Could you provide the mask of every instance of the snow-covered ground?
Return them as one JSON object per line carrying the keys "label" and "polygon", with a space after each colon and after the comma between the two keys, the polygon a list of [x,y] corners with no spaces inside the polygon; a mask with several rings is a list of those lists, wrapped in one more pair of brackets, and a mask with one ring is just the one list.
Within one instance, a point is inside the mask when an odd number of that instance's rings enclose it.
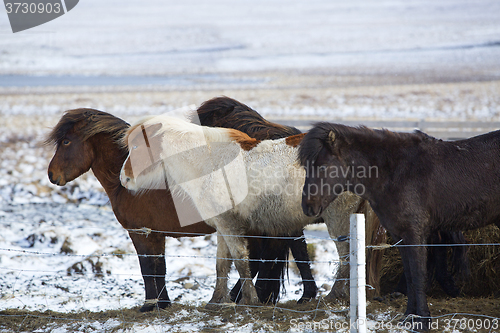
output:
{"label": "snow-covered ground", "polygon": [[[92,174],[88,173],[63,187],[55,186],[48,181],[46,171],[53,151],[52,147],[43,146],[40,142],[54,121],[43,120],[43,115],[34,113],[30,116],[6,117],[10,123],[0,125],[1,138],[0,155],[0,226],[3,231],[0,236],[0,310],[15,309],[43,312],[49,310],[65,313],[122,309],[140,306],[144,300],[144,287],[135,251],[127,233],[120,225],[114,216],[106,196],[98,182]],[[170,298],[175,302],[201,307],[210,299],[215,282],[216,235],[178,239],[166,238],[167,258],[167,287]],[[331,284],[337,258],[335,246],[325,233],[308,241],[315,244],[316,260],[312,267],[318,286]],[[292,264],[286,284],[286,292],[281,300],[297,300],[302,294],[301,278]],[[156,325],[139,325],[133,331],[149,331]],[[233,268],[230,284],[235,283],[238,275]],[[166,329],[161,321],[157,326]],[[103,325],[103,331],[110,327]],[[327,292],[326,286],[320,291]],[[76,329],[72,325],[68,330]]]}
{"label": "snow-covered ground", "polygon": [[[402,119],[500,121],[500,2],[496,0],[344,1],[271,1],[233,2],[226,0],[208,2],[197,0],[178,2],[153,0],[145,2],[84,0],[66,15],[38,27],[13,35],[3,6],[0,10],[0,229],[0,309],[54,310],[60,312],[129,308],[143,303],[144,295],[138,262],[128,236],[116,220],[98,181],[89,173],[63,187],[51,185],[45,173],[53,151],[40,143],[65,110],[80,107],[91,107],[110,112],[130,122],[145,114],[158,114],[192,104],[198,105],[213,96],[226,95],[238,99],[272,119]],[[215,279],[215,237],[167,239],[167,286],[171,299],[184,304],[201,305],[210,298]],[[308,243],[316,243],[316,261],[313,267],[318,286],[330,283],[336,257],[333,241],[309,238]],[[292,268],[283,300],[298,299],[301,292],[300,277]],[[80,329],[103,332],[115,329],[119,323],[110,322]],[[132,330],[146,332],[163,331],[165,327],[155,322],[148,326],[134,326]],[[230,331],[252,331],[253,326],[237,327],[229,323],[224,328]],[[175,329],[181,331],[198,330],[197,324],[184,324]],[[190,317],[193,313],[178,313],[179,317]],[[77,329],[61,327],[60,332]],[[234,283],[237,274],[233,271],[231,277]]]}
{"label": "snow-covered ground", "polygon": [[[122,228],[114,216],[104,192],[93,175],[88,173],[63,187],[54,186],[47,180],[46,169],[52,153],[51,147],[40,146],[35,143],[18,142],[8,144],[0,149],[1,158],[0,179],[0,223],[4,231],[0,235],[0,278],[1,296],[0,309],[17,308],[36,310],[53,310],[61,312],[87,310],[96,311],[135,306],[142,303],[144,298],[143,283],[134,249],[126,231]],[[215,265],[216,237],[212,235],[205,237],[184,238],[180,240],[167,238],[167,273],[168,287],[171,299],[198,304],[209,300],[215,283]],[[333,266],[327,262],[337,259],[333,242],[318,241],[317,254],[320,262],[314,267],[319,285],[331,282]],[[295,270],[290,270],[290,280],[284,300],[300,298],[300,278]],[[234,270],[232,278],[238,277]]]}

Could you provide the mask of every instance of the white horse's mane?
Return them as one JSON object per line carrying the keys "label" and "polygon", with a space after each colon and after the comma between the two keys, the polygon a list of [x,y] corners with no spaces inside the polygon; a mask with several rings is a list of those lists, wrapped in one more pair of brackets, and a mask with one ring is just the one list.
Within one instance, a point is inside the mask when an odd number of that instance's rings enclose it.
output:
{"label": "white horse's mane", "polygon": [[[207,142],[228,142],[235,141],[228,134],[237,130],[203,126],[189,122],[180,118],[164,115],[160,115],[158,116],[148,116],[141,119],[133,126],[142,125],[146,126],[160,123],[162,126],[156,135],[160,135],[167,132],[182,135],[195,132],[203,133]],[[243,132],[242,134],[246,136]]]}

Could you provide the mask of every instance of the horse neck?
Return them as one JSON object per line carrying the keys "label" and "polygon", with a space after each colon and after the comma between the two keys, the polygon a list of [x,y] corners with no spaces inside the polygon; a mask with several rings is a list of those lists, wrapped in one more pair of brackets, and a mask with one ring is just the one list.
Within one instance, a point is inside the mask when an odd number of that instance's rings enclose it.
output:
{"label": "horse neck", "polygon": [[366,190],[367,194],[364,198],[367,199],[381,193],[382,189],[386,188],[387,181],[395,177],[401,168],[401,163],[405,163],[405,155],[412,149],[417,148],[417,145],[403,137],[394,137],[386,140],[375,137],[363,137],[360,141],[359,138],[346,139],[352,143],[344,149],[341,148],[342,152],[342,159],[344,163],[350,169],[343,170],[354,183],[362,184]]}
{"label": "horse neck", "polygon": [[103,187],[108,195],[111,200],[113,196],[121,187],[119,176],[120,171],[127,155],[127,152],[121,148],[119,144],[112,138],[110,134],[104,133],[100,133],[89,139],[89,143],[90,143],[94,152],[94,159],[91,166],[92,171]]}

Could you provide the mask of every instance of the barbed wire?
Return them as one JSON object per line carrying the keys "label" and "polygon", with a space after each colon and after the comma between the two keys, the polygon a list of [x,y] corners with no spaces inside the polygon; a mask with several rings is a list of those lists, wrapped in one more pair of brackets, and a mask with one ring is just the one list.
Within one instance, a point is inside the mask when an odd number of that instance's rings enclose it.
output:
{"label": "barbed wire", "polygon": [[240,261],[259,262],[264,263],[268,262],[273,263],[283,262],[288,263],[305,263],[310,264],[315,263],[326,264],[330,264],[343,261],[342,259],[347,257],[350,255],[343,256],[338,260],[330,260],[324,261],[318,260],[310,261],[303,261],[291,259],[286,260],[276,259],[250,259],[223,257],[199,255],[162,254],[158,255],[152,255],[132,253],[110,253],[90,254],[86,255],[82,254],[64,253],[56,253],[32,251],[16,249],[0,248],[0,251],[21,253],[34,256],[62,256],[71,257],[90,258],[113,257],[129,256],[138,257],[152,257],[159,258],[163,257],[168,258],[186,258],[209,259],[221,259],[235,261]]}
{"label": "barbed wire", "polygon": [[[350,265],[348,258],[350,253],[335,260],[318,260],[300,261],[291,259],[287,260],[219,258],[217,256],[172,254],[151,255],[132,253],[100,253],[84,254],[36,251],[22,249],[0,248],[0,251],[18,253],[24,256],[54,256],[84,258],[84,259],[111,257],[151,257],[182,258],[242,260],[261,262],[277,262],[339,265]],[[62,270],[52,270],[28,269],[8,267],[0,267],[0,270],[31,274],[39,274],[48,273],[62,277],[70,278],[74,275],[83,276],[90,280],[96,277],[125,276],[139,280],[143,277],[165,277],[170,281],[186,278],[192,279],[197,283],[203,285],[204,281],[214,281],[219,278],[226,279],[232,279],[236,277],[220,277],[203,275],[203,276],[179,274],[155,275],[142,275],[139,271],[135,273],[114,273],[86,271],[70,271],[72,267]],[[267,308],[286,312],[307,314],[314,313],[314,319],[319,312],[346,313],[347,309],[337,311],[330,309],[320,309],[322,298],[318,297],[316,308],[309,310],[291,309],[277,305],[272,306],[264,305],[251,305],[231,304],[235,308]],[[402,244],[400,240],[395,244],[387,244],[367,245],[365,249],[380,250],[395,247],[424,246],[432,247],[443,246],[451,247],[456,246],[499,246],[500,243],[454,244],[416,244],[412,245]],[[87,298],[94,295],[104,299],[119,299],[128,298],[121,295],[110,295],[97,292],[83,292],[79,289],[74,291],[69,290],[65,291],[67,298],[71,299],[78,297]],[[89,323],[87,319],[75,318],[59,318],[55,316],[44,316],[33,314],[21,315],[0,313],[0,317],[26,318],[23,321],[30,317],[39,318],[47,318],[55,321],[59,320],[64,322]],[[305,239],[326,240],[333,240],[329,237],[322,237],[307,235],[298,237],[227,235],[223,235],[228,237],[267,238],[289,240]],[[203,233],[170,232],[166,231],[152,230],[148,228],[128,229],[128,232],[141,233],[147,236],[153,232],[165,234],[189,234],[194,237],[208,235]],[[28,296],[33,297],[51,297],[51,295],[42,293],[38,294],[27,291],[25,295],[15,290],[3,294],[2,299],[11,297],[25,303],[18,297]],[[494,320],[500,319],[496,317],[464,313],[443,314],[433,318],[444,318],[448,316],[453,318],[460,315],[478,318],[488,318]],[[330,279],[325,277],[313,280],[304,280],[297,276],[292,277],[288,276],[289,281],[305,282],[310,281],[332,283],[334,276]],[[349,235],[343,235],[334,239],[334,241],[343,242],[351,240]],[[119,322],[132,325],[138,323],[124,320]],[[350,277],[343,279],[336,279],[336,281],[351,281]],[[266,278],[267,281],[283,281],[280,279]],[[171,304],[186,304],[182,302],[173,300]],[[84,305],[81,310],[87,311]],[[367,288],[374,288],[366,284]],[[116,231],[121,228],[112,228]]]}

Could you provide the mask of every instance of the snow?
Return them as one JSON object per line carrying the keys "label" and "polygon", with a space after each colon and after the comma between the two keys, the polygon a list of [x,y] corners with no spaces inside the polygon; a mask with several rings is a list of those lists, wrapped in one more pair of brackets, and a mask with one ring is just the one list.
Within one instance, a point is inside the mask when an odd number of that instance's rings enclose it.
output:
{"label": "snow", "polygon": [[[11,33],[7,15],[0,14],[0,228],[0,309],[51,310],[70,313],[135,307],[144,301],[143,283],[135,251],[127,233],[113,215],[106,194],[90,172],[62,187],[53,186],[45,175],[53,150],[41,143],[64,110],[85,106],[101,109],[132,122],[140,116],[163,113],[231,91],[246,97],[240,99],[269,118],[320,119],[422,119],[499,121],[500,117],[500,67],[499,24],[500,2],[496,0],[342,1],[317,0],[305,2],[279,0],[243,2],[189,0],[183,2],[112,0],[108,1],[84,0],[67,14],[42,26],[15,34]],[[199,306],[209,300],[215,283],[215,264],[216,238],[212,236],[167,240],[167,288],[172,301]],[[316,243],[316,259],[313,269],[317,285],[331,284],[337,258],[332,240],[308,238],[308,243]],[[299,299],[301,292],[300,277],[295,269],[291,269],[282,300]],[[369,75],[391,77],[399,86],[372,86],[364,82]],[[134,325],[134,332],[164,332],[165,324],[153,321],[148,325]],[[104,323],[94,322],[91,329],[100,332],[115,330],[121,323],[112,319]],[[423,84],[413,81],[415,76],[443,79],[444,84]],[[14,86],[13,82],[35,81],[39,77],[42,87]],[[75,325],[55,325],[52,332],[74,332]],[[196,323],[173,326],[174,330],[197,331]],[[227,323],[226,330],[252,332],[254,326],[232,327]],[[457,77],[463,81],[470,76],[469,82],[446,85]],[[184,319],[197,313],[181,313],[176,315]],[[64,81],[71,87],[54,87]],[[231,284],[238,276],[233,268]],[[345,79],[352,85],[343,87]],[[101,87],[112,81],[112,87]],[[101,94],[101,90],[117,94]]]}
{"label": "snow", "polygon": [[0,49],[4,50],[0,58],[0,74],[113,75],[159,75],[197,73],[210,73],[319,68],[350,70],[357,68],[362,70],[419,68],[428,69],[440,66],[453,69],[458,65],[472,67],[495,66],[498,74],[498,58],[500,51],[498,45],[500,4],[494,0],[469,1],[465,0],[421,0],[417,2],[356,0],[348,2],[319,0],[304,2],[279,0],[271,2],[261,0],[234,4],[227,1],[206,2],[197,0],[180,3],[152,0],[145,3],[133,1],[108,1],[88,0],[81,2],[69,13],[40,27],[11,35],[7,15],[0,18]]}
{"label": "snow", "polygon": [[[94,311],[132,307],[142,304],[144,298],[143,283],[134,249],[126,231],[118,223],[108,205],[99,206],[84,204],[31,203],[27,204],[1,204],[0,209],[0,223],[5,231],[0,237],[0,268],[2,272],[0,277],[1,297],[0,309],[17,308],[42,311],[47,310],[65,312],[89,310]],[[178,239],[166,238],[167,258],[167,286],[170,297],[175,300],[200,305],[210,299],[215,279],[216,235]],[[331,281],[332,268],[325,262],[335,260],[335,247],[330,244],[320,246],[317,250],[317,256],[329,251],[314,267],[318,284]],[[294,270],[290,270],[289,284],[283,300],[298,299],[301,279]],[[234,269],[231,275],[233,283],[238,277]]]}

